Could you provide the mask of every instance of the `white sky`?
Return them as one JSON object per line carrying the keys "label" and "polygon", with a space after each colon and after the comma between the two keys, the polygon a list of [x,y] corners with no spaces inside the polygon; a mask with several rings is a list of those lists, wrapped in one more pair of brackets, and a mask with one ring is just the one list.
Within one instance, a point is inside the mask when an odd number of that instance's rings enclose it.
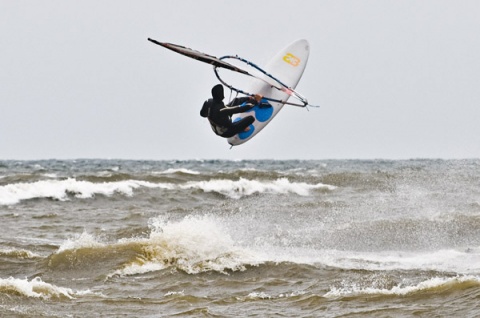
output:
{"label": "white sky", "polygon": [[[100,158],[151,159],[247,159],[468,158],[480,158],[480,1],[408,0],[397,1],[379,0],[372,1],[312,0],[308,1],[260,0],[225,1],[215,0],[128,1],[124,0],[98,1],[42,1],[0,0],[0,103],[2,118],[0,129],[0,159]],[[199,116],[199,109],[217,81],[210,66],[177,54],[148,42],[147,37],[187,46],[217,56],[237,54],[262,66],[278,51],[295,40],[305,38],[310,42],[311,52],[306,70],[297,88],[313,104],[319,104],[322,108],[309,110],[286,106],[264,130],[246,144],[231,149],[225,140],[214,135],[205,119]]]}

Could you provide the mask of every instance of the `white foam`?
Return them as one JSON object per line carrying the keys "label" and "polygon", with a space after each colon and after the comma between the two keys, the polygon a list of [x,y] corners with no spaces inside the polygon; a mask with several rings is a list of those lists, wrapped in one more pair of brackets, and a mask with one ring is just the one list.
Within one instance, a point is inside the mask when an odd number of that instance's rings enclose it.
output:
{"label": "white foam", "polygon": [[237,271],[245,270],[247,265],[257,265],[259,261],[256,255],[236,245],[218,220],[210,216],[189,216],[180,221],[166,222],[161,218],[155,218],[150,221],[151,234],[149,238],[122,240],[118,244],[128,244],[133,242],[141,245],[143,252],[143,257],[136,260],[111,273],[108,277],[116,275],[122,276],[142,274],[163,269],[171,266],[191,274],[209,271],[215,271],[224,273],[228,270]]}
{"label": "white foam", "polygon": [[60,287],[44,282],[38,276],[30,281],[27,279],[21,279],[10,277],[11,278],[4,279],[0,278],[0,292],[5,292],[11,291],[28,297],[41,298],[47,299],[53,297],[65,297],[71,299],[73,299],[76,294],[72,289]]}
{"label": "white foam", "polygon": [[[29,183],[19,183],[0,186],[0,205],[9,205],[16,204],[23,200],[39,198],[51,198],[63,201],[68,200],[68,194],[73,195],[78,198],[91,198],[97,195],[101,195],[110,196],[116,193],[132,197],[134,189],[142,187],[151,188],[156,188],[168,190],[180,190],[199,189],[206,192],[216,192],[231,198],[237,199],[246,196],[264,193],[281,194],[292,193],[303,196],[309,195],[310,191],[317,189],[334,190],[335,186],[320,184],[312,184],[291,182],[286,178],[282,178],[272,181],[266,181],[250,180],[242,178],[236,181],[223,179],[204,181],[192,181],[184,184],[160,183],[153,183],[144,181],[130,180],[111,182],[96,183],[87,181],[80,181],[73,178],[63,180],[45,180]],[[189,171],[188,173],[194,174],[197,172]]]}
{"label": "white foam", "polygon": [[63,180],[44,180],[31,183],[19,183],[0,186],[0,204],[5,205],[17,204],[19,201],[37,198],[51,198],[63,201],[68,200],[68,194],[73,194],[79,198],[91,198],[98,194],[108,196],[118,193],[128,196],[133,196],[133,190],[140,187],[161,188],[172,188],[167,184],[156,184],[143,181],[130,180],[115,182],[110,182],[96,183],[85,181],[80,181],[73,178]]}
{"label": "white foam", "polygon": [[240,300],[266,300],[284,298],[297,297],[297,296],[306,294],[307,292],[303,290],[297,290],[299,291],[294,291],[290,293],[283,293],[276,295],[271,295],[267,293],[263,292],[252,292],[247,295],[246,298],[237,298]]}
{"label": "white foam", "polygon": [[172,291],[170,291],[165,294],[164,297],[175,296],[183,296],[185,295],[184,290],[178,292]]}
{"label": "white foam", "polygon": [[255,256],[243,249],[235,245],[227,230],[219,220],[212,216],[208,215],[202,216],[188,216],[179,222],[155,223],[150,236],[152,243],[159,245],[168,244],[169,251],[173,252],[173,259],[179,259],[183,270],[190,272],[209,270],[223,271],[225,269],[233,269],[231,270],[244,269],[245,264],[256,262]]}
{"label": "white foam", "polygon": [[254,300],[259,299],[261,300],[270,299],[274,298],[272,296],[264,292],[253,292],[249,294],[248,293],[247,299]]}
{"label": "white foam", "polygon": [[206,181],[190,182],[184,185],[180,185],[181,188],[186,189],[200,189],[206,192],[216,192],[231,198],[238,199],[245,196],[249,196],[255,194],[269,193],[276,194],[282,194],[293,193],[302,196],[308,196],[311,190],[317,189],[334,190],[336,187],[319,183],[317,184],[312,184],[291,182],[286,178],[282,178],[272,181],[266,181],[250,180],[242,178],[236,181],[224,179]]}
{"label": "white foam", "polygon": [[125,263],[119,268],[108,274],[107,279],[116,276],[126,276],[143,274],[160,270],[171,267],[193,274],[208,271],[215,271],[219,272],[245,270],[247,265],[256,265],[260,262],[254,254],[236,245],[220,221],[210,216],[190,216],[179,221],[167,222],[161,218],[152,218],[149,224],[151,231],[149,238],[132,238],[122,239],[113,243],[104,243],[94,236],[86,232],[79,235],[62,243],[56,253],[84,248],[96,248],[100,249],[109,247],[114,248],[125,246],[141,250],[139,256]]}
{"label": "white foam", "polygon": [[101,248],[107,245],[99,242],[96,237],[86,232],[83,232],[83,233],[71,239],[68,239],[64,242],[61,245],[57,251],[56,254],[63,252],[67,250],[74,250],[84,248]]}
{"label": "white foam", "polygon": [[0,249],[0,256],[5,256],[14,257],[22,259],[29,259],[40,258],[41,256],[37,254],[27,250],[23,249],[16,249],[8,248],[6,249]]}
{"label": "white foam", "polygon": [[412,252],[393,251],[369,253],[363,252],[349,252],[331,251],[327,252],[328,258],[324,258],[326,265],[350,269],[383,270],[429,270],[436,271],[453,272],[461,274],[475,274],[480,272],[480,253],[460,251],[456,250],[440,250],[436,251]]}
{"label": "white foam", "polygon": [[200,172],[184,168],[171,168],[160,172],[154,173],[157,174],[161,174],[159,175],[166,174],[171,174],[180,173],[194,175],[199,175],[200,173]]}
{"label": "white foam", "polygon": [[315,266],[322,265],[349,270],[391,271],[396,270],[412,270],[446,272],[455,273],[461,275],[478,275],[480,272],[480,249],[455,250],[419,251],[414,252],[408,251],[388,251],[366,252],[320,249],[305,247],[290,247],[283,245],[280,246],[267,240],[262,240],[252,243],[251,250],[264,261],[278,262],[289,262],[297,264],[306,264]]}
{"label": "white foam", "polygon": [[159,262],[145,262],[139,260],[139,263],[132,263],[127,265],[120,269],[118,269],[107,275],[107,279],[115,276],[130,276],[143,274],[151,272],[159,271],[166,268],[167,266]]}
{"label": "white foam", "polygon": [[356,295],[398,295],[402,296],[422,291],[427,291],[433,289],[444,287],[453,286],[453,285],[467,282],[471,282],[476,284],[480,284],[480,277],[476,276],[459,276],[455,277],[436,277],[420,282],[415,285],[403,286],[400,284],[388,289],[369,287],[362,287],[355,283],[348,284],[344,284],[345,286],[338,288],[333,286],[330,291],[323,296],[325,297],[340,297]]}

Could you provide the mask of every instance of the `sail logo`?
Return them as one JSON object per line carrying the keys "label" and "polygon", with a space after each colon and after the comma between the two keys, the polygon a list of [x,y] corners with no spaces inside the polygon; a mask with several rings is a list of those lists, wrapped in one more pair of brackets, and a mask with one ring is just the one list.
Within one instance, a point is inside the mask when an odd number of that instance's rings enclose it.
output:
{"label": "sail logo", "polygon": [[294,55],[290,53],[287,53],[283,58],[284,61],[295,67],[299,65],[300,63],[300,59]]}

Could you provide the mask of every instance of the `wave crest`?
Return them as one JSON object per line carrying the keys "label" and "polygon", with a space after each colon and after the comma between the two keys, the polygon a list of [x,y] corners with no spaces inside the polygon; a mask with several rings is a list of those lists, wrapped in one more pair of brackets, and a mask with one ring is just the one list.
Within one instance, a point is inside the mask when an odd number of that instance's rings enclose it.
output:
{"label": "wave crest", "polygon": [[245,196],[267,193],[272,194],[284,194],[291,193],[303,196],[309,195],[310,191],[318,189],[327,190],[334,190],[336,187],[319,183],[315,184],[311,184],[300,182],[291,182],[286,178],[282,178],[272,181],[266,181],[252,180],[241,178],[237,180],[221,179],[216,179],[205,181],[190,181],[182,184],[164,183],[154,183],[146,181],[134,180],[128,180],[109,182],[96,182],[77,180],[73,178],[69,178],[64,180],[45,180],[29,183],[17,183],[0,186],[0,205],[12,205],[24,200],[44,198],[49,198],[61,201],[66,201],[71,196],[82,199],[91,198],[97,195],[111,196],[117,193],[127,196],[133,196],[135,189],[142,188],[154,188],[168,190],[188,190],[197,189],[206,192],[213,192],[221,194],[234,199],[238,199]]}
{"label": "wave crest", "polygon": [[244,271],[247,265],[257,265],[258,261],[254,255],[243,249],[236,246],[231,238],[217,221],[207,216],[202,217],[187,217],[179,222],[165,222],[159,218],[153,219],[151,223],[152,231],[148,239],[144,239],[140,242],[142,253],[135,260],[109,275],[129,276],[159,270],[169,267],[174,267],[187,273],[194,274],[202,272],[213,271],[224,273],[228,271]]}
{"label": "wave crest", "polygon": [[46,299],[52,298],[64,298],[73,299],[76,294],[72,289],[61,287],[56,286],[42,281],[38,276],[30,281],[27,279],[20,279],[11,277],[6,279],[0,279],[0,293],[11,294],[22,296]]}
{"label": "wave crest", "polygon": [[53,270],[74,270],[76,275],[82,275],[83,272],[90,271],[94,268],[105,273],[106,277],[137,275],[169,268],[173,268],[191,274],[213,271],[226,274],[230,271],[243,271],[249,266],[259,265],[259,258],[252,252],[237,245],[230,236],[219,220],[211,216],[188,216],[179,221],[167,222],[161,218],[154,218],[150,220],[150,232],[148,237],[125,238],[111,243],[105,243],[92,235],[85,232],[73,239],[68,239],[59,247],[58,251],[48,257],[48,266]]}
{"label": "wave crest", "polygon": [[22,249],[0,249],[0,257],[3,257],[17,259],[32,259],[41,258],[41,256],[28,250]]}
{"label": "wave crest", "polygon": [[449,291],[450,290],[462,290],[473,286],[478,288],[480,285],[480,277],[469,275],[464,276],[448,277],[436,277],[420,282],[415,285],[406,285],[398,284],[389,288],[362,287],[355,283],[349,284],[345,284],[341,287],[332,287],[330,291],[324,296],[333,298],[338,297],[358,297],[363,295],[384,296],[400,296],[415,295],[419,293],[431,292],[436,294]]}
{"label": "wave crest", "polygon": [[266,193],[273,194],[284,194],[291,193],[303,196],[309,195],[310,191],[315,189],[330,190],[334,190],[336,187],[319,183],[317,184],[311,184],[295,182],[291,182],[286,178],[282,178],[272,181],[266,181],[250,180],[242,178],[236,181],[227,179],[193,182],[189,182],[181,187],[185,189],[200,189],[206,192],[216,192],[231,198],[236,199],[246,196],[250,196],[256,194],[262,194]]}

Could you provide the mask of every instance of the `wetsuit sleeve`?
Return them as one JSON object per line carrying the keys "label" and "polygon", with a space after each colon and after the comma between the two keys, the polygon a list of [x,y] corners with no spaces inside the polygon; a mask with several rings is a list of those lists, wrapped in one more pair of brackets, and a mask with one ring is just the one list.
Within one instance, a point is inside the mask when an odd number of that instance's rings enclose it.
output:
{"label": "wetsuit sleeve", "polygon": [[[256,103],[255,99],[251,97],[243,97],[239,98],[235,98],[228,104],[228,108],[227,106],[219,111],[223,114],[230,115],[238,113],[242,113],[248,111],[253,108]],[[236,106],[244,103],[248,102],[253,104],[249,104],[242,106]]]}
{"label": "wetsuit sleeve", "polygon": [[226,107],[220,110],[221,113],[223,114],[230,115],[238,113],[242,113],[250,110],[256,105],[252,104],[247,104],[244,106],[238,106],[230,107]]}
{"label": "wetsuit sleeve", "polygon": [[240,105],[245,102],[256,103],[256,100],[254,98],[250,97],[241,97],[239,98],[235,98],[227,105],[229,106],[233,106]]}

